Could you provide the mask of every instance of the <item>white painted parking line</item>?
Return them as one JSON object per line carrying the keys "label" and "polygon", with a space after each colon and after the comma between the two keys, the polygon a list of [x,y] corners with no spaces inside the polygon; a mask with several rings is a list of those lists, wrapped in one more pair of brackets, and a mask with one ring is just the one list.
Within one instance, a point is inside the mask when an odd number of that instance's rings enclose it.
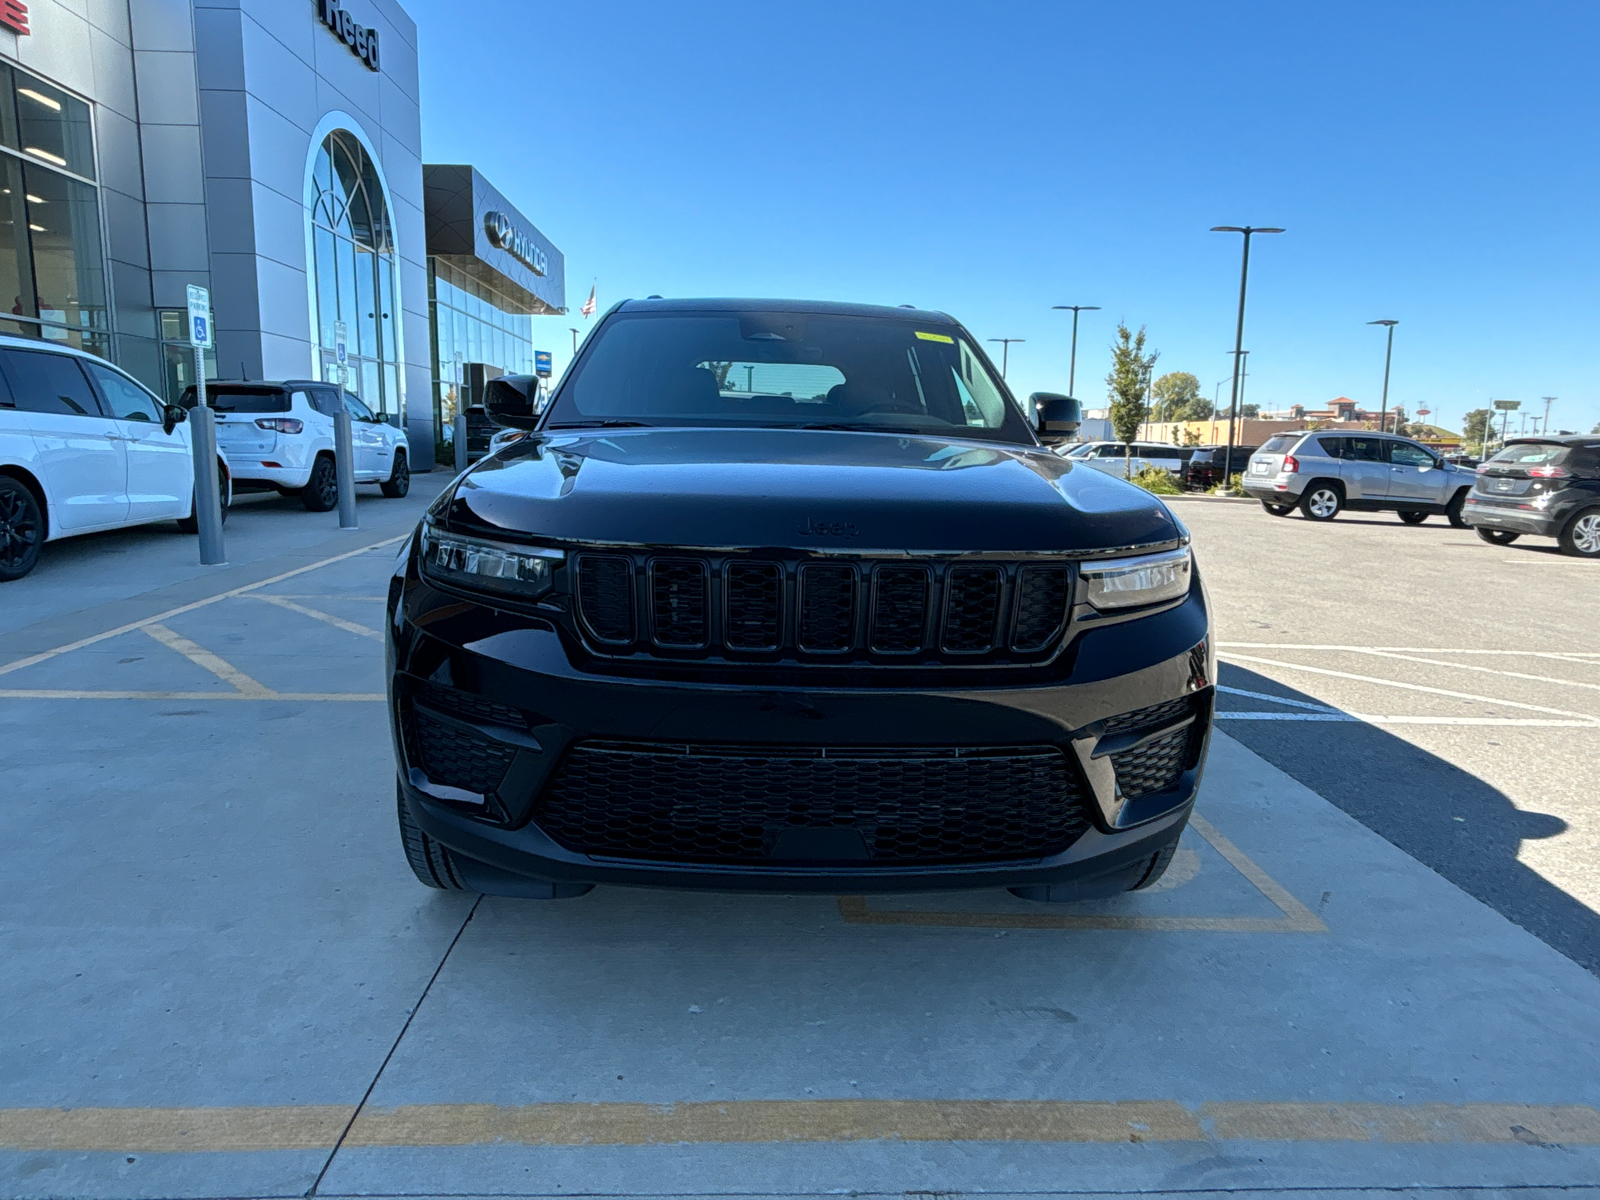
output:
{"label": "white painted parking line", "polygon": [[1509,707],[1574,719],[1587,723],[1596,723],[1596,718],[1583,713],[1468,693],[1301,664],[1247,655],[1229,654],[1226,661],[1250,663],[1315,674],[1482,703],[1500,707]]}
{"label": "white painted parking line", "polygon": [[1459,671],[1470,671],[1524,680],[1600,691],[1600,683],[1595,683],[1538,675],[1464,663],[1458,663],[1440,659],[1420,657],[1414,654],[1371,648],[1351,648],[1348,652],[1424,665],[1435,665]]}
{"label": "white painted parking line", "polygon": [[181,700],[204,701],[380,702],[386,699],[384,693],[321,693],[264,691],[260,693],[231,692],[104,690],[91,691],[64,689],[0,689],[0,699],[69,700],[147,700],[160,701]]}
{"label": "white painted parking line", "polygon": [[1217,691],[1220,693],[1267,701],[1291,707],[1309,710],[1317,712],[1343,715],[1342,711],[1329,705],[1313,703],[1218,684]]}
{"label": "white painted parking line", "polygon": [[314,608],[300,604],[294,600],[279,595],[254,592],[247,594],[246,598],[264,601],[293,612],[308,616],[348,632],[382,641],[383,635],[381,631],[340,618]]}
{"label": "white painted parking line", "polygon": [[1566,720],[1560,719],[1386,715],[1355,713],[1283,713],[1263,711],[1217,711],[1216,720],[1246,720],[1304,722],[1363,723],[1377,725],[1416,725],[1561,728],[1600,728],[1600,720]]}
{"label": "white painted parking line", "polygon": [[377,542],[293,569],[254,583],[225,591],[73,642],[0,665],[0,675],[44,662],[60,655],[98,643],[240,595],[379,549],[394,545],[409,538],[411,533]]}
{"label": "white painted parking line", "polygon": [[1342,644],[1219,642],[1218,649],[1254,649],[1367,652],[1372,651],[1464,655],[1487,655],[1526,656],[1595,663],[1600,662],[1600,653],[1573,650],[1547,651],[1527,649],[1495,649],[1440,647],[1378,646],[1357,646]]}

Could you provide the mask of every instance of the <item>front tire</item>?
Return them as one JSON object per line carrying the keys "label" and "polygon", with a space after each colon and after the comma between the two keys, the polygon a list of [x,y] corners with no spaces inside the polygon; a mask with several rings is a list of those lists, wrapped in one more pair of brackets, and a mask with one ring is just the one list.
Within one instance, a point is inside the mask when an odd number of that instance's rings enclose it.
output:
{"label": "front tire", "polygon": [[338,505],[338,487],[335,463],[332,455],[324,453],[318,455],[314,463],[308,483],[301,491],[300,495],[305,508],[312,512],[328,512]]}
{"label": "front tire", "polygon": [[1455,495],[1446,507],[1446,515],[1450,525],[1455,528],[1468,528],[1468,523],[1464,520],[1463,510],[1469,489],[1461,488]]}
{"label": "front tire", "polygon": [[10,581],[22,578],[34,568],[40,556],[45,538],[44,517],[37,498],[31,490],[19,480],[8,476],[0,476],[0,581]]}
{"label": "front tire", "polygon": [[1600,559],[1600,508],[1592,508],[1578,512],[1565,526],[1558,538],[1562,552],[1573,556],[1592,559]]}
{"label": "front tire", "polygon": [[1401,521],[1409,525],[1419,525],[1427,520],[1429,514],[1425,512],[1415,511],[1402,511],[1397,514]]}
{"label": "front tire", "polygon": [[1262,501],[1262,508],[1269,514],[1278,517],[1288,517],[1294,510],[1294,504],[1277,504],[1267,501]]}
{"label": "front tire", "polygon": [[420,829],[411,817],[403,791],[397,779],[396,785],[398,820],[402,843],[408,863],[419,881],[427,887],[449,891],[469,891],[457,871],[449,850]]}
{"label": "front tire", "polygon": [[1305,518],[1316,521],[1328,521],[1334,519],[1343,507],[1343,496],[1336,486],[1325,483],[1314,483],[1303,495],[1300,502],[1300,509]]}
{"label": "front tire", "polygon": [[1476,531],[1480,539],[1494,545],[1508,545],[1514,542],[1520,537],[1519,533],[1506,530],[1484,528],[1480,527]]}
{"label": "front tire", "polygon": [[383,496],[391,498],[403,498],[409,492],[410,473],[406,455],[403,450],[396,450],[394,462],[390,478],[386,481],[381,482],[380,486]]}

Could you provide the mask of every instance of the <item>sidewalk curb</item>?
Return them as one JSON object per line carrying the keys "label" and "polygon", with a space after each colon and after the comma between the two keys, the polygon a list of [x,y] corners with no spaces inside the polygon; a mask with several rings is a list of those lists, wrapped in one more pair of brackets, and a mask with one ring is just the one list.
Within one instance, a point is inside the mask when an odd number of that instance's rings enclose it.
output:
{"label": "sidewalk curb", "polygon": [[1183,493],[1185,494],[1169,495],[1161,498],[1167,502],[1178,501],[1247,504],[1260,504],[1252,497],[1217,496],[1197,493]]}

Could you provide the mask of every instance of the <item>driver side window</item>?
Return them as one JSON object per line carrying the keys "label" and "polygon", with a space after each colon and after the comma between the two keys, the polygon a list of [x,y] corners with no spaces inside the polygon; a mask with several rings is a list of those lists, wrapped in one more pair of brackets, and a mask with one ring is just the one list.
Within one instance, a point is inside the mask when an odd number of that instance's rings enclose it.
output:
{"label": "driver side window", "polygon": [[1390,460],[1392,464],[1419,467],[1431,467],[1435,465],[1434,457],[1421,447],[1411,443],[1396,442],[1391,444]]}
{"label": "driver side window", "polygon": [[370,423],[375,423],[376,419],[368,408],[356,397],[348,393],[344,393],[343,398],[345,406],[354,421]]}

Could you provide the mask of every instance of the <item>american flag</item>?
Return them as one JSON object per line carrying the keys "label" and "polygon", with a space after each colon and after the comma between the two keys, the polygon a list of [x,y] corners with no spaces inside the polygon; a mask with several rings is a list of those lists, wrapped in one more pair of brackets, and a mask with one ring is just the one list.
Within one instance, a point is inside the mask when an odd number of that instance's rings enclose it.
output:
{"label": "american flag", "polygon": [[592,285],[590,295],[581,307],[580,311],[584,318],[588,318],[594,314],[596,307],[596,300],[595,287]]}

